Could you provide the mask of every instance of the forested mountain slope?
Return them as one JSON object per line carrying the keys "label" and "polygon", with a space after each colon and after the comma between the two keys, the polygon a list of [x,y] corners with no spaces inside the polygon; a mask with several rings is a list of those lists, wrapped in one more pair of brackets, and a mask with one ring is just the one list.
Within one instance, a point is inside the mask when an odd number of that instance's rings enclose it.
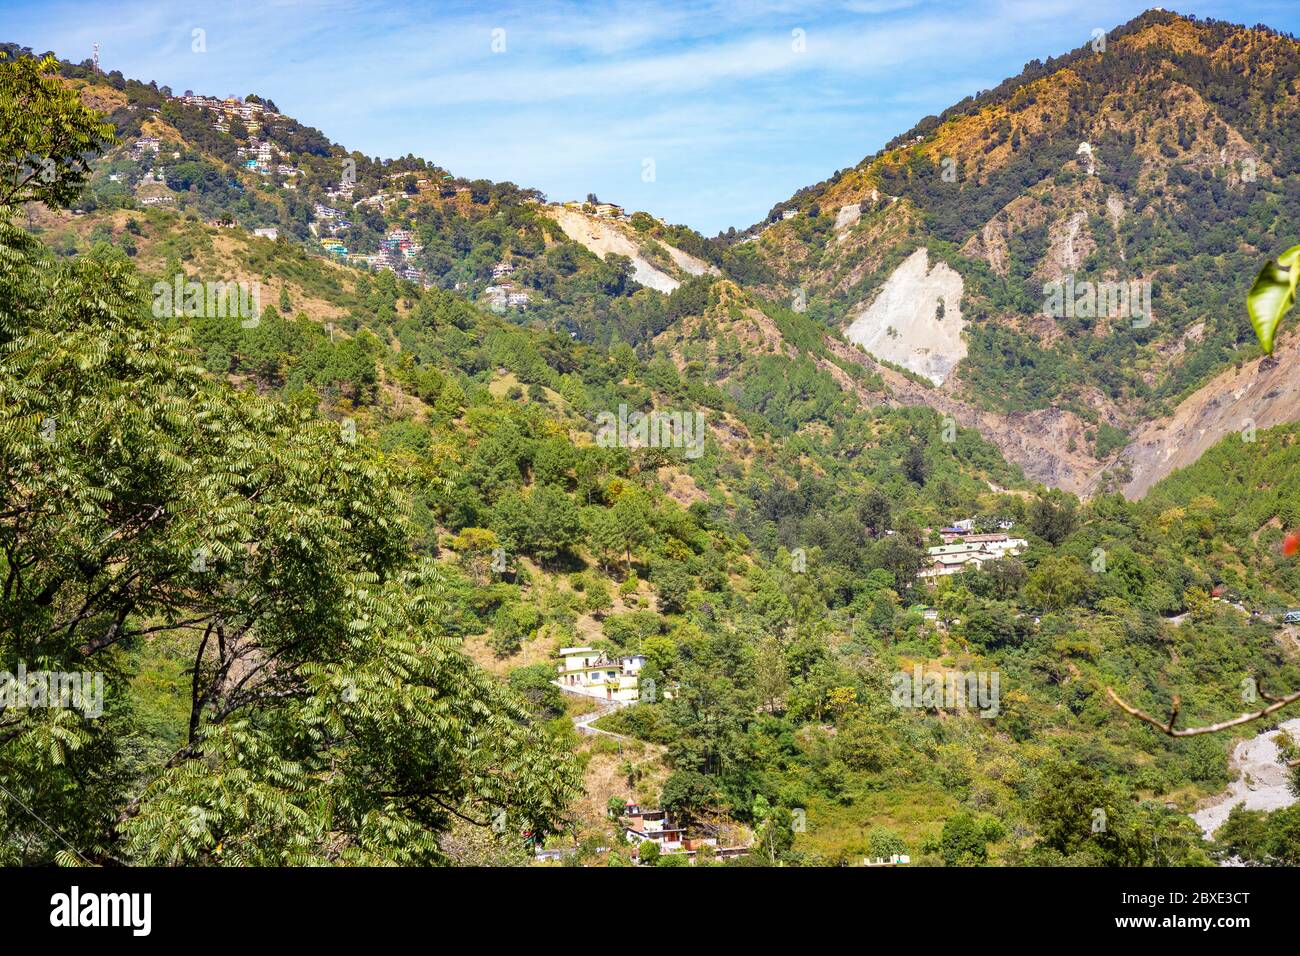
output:
{"label": "forested mountain slope", "polygon": [[[922,122],[878,153],[775,206],[766,224],[708,241],[688,229],[594,203],[548,204],[538,190],[458,176],[415,156],[382,161],[349,151],[252,94],[243,101],[264,110],[249,122],[222,100],[172,96],[171,90],[62,63],[64,80],[108,113],[123,143],[100,159],[80,207],[89,211],[151,202],[247,229],[267,227],[321,255],[324,240],[356,262],[381,256],[395,229],[410,234],[399,263],[420,281],[457,291],[521,320],[541,321],[588,341],[625,341],[640,348],[679,319],[663,295],[694,275],[720,273],[750,292],[801,311],[882,359],[930,379],[895,389],[899,402],[929,404],[963,425],[976,428],[1033,480],[1080,493],[1120,487],[1136,494],[1167,473],[1171,460],[1148,451],[1181,402],[1206,387],[1194,405],[1215,401],[1214,375],[1258,355],[1239,304],[1261,259],[1291,244],[1300,203],[1296,42],[1268,31],[1152,11],[1065,56],[1030,63],[1020,75]],[[1295,411],[1283,400],[1255,410],[1271,421],[1292,420]],[[1226,421],[1211,423],[1199,448],[1237,427]],[[1084,288],[1100,293],[1081,306],[1072,301]]]}
{"label": "forested mountain slope", "polygon": [[[1106,468],[1117,466],[1112,484],[1145,489],[1164,473],[1139,452],[1116,456],[1139,427],[1170,416],[1175,406],[1227,366],[1258,356],[1241,302],[1262,260],[1293,244],[1300,205],[1300,44],[1268,31],[1152,11],[1065,56],[1030,63],[1021,74],[920,124],[875,155],[776,206],[767,222],[736,238],[780,278],[764,288],[780,298],[802,289],[812,314],[889,354],[914,354],[917,372],[948,348],[941,367],[957,366],[933,392],[997,413],[981,430],[1036,478],[1077,491],[1091,489]],[[923,247],[932,267],[955,270],[961,287],[941,297],[919,273],[895,297],[909,308],[923,302],[928,313],[919,319],[883,306],[888,281]],[[1020,436],[1040,424],[1017,416],[1050,412],[1063,439],[1053,461],[1034,463],[1020,451]],[[1077,292],[1088,283],[1138,288],[1134,296],[1067,309],[1051,303],[1051,283]],[[960,314],[961,339],[935,337]],[[1239,426],[1227,424],[1212,433],[1212,439]]]}
{"label": "forested mountain slope", "polygon": [[[28,91],[39,123],[6,123],[0,141],[8,170],[55,149],[43,129],[80,132],[54,183],[7,197],[0,311],[0,459],[5,466],[0,568],[7,582],[0,639],[5,661],[107,673],[108,720],[59,709],[0,712],[0,782],[57,823],[83,856],[101,861],[222,864],[523,862],[533,840],[580,846],[584,862],[618,862],[605,796],[661,802],[687,817],[745,824],[757,841],[749,862],[830,863],[901,850],[926,863],[1207,863],[1213,851],[1182,812],[1225,784],[1228,738],[1169,739],[1119,713],[1105,698],[1108,685],[1157,713],[1178,693],[1188,721],[1239,713],[1243,679],[1281,688],[1300,684],[1294,639],[1267,615],[1245,616],[1211,594],[1269,613],[1296,600],[1300,584],[1280,542],[1295,520],[1293,489],[1269,476],[1300,473],[1296,426],[1261,429],[1245,447],[1230,439],[1135,502],[1100,493],[1087,503],[1031,484],[971,427],[992,412],[954,394],[926,408],[927,382],[857,351],[815,313],[762,293],[752,247],[723,254],[653,221],[644,229],[718,267],[665,293],[628,283],[628,268],[548,231],[536,203],[448,199],[423,243],[456,249],[448,289],[340,264],[284,237],[273,241],[209,222],[198,185],[173,206],[99,203],[106,161],[80,172],[82,150],[121,156],[75,92],[26,60],[0,64],[0,78]],[[673,695],[626,709],[603,724],[648,745],[632,756],[578,737],[552,677],[557,648],[579,644],[647,657],[645,674]],[[915,577],[939,528],[967,516],[983,527],[1012,521],[1027,550],[927,586]],[[1001,697],[984,713],[948,702],[896,700],[896,676],[923,673],[999,676]],[[256,282],[262,301],[253,317],[158,306],[175,282]],[[10,803],[0,806],[5,862],[73,862],[66,847]],[[558,276],[537,309],[499,312],[481,294],[501,256],[533,276]],[[699,432],[609,441],[609,418],[659,412],[690,414]],[[1111,826],[1099,836],[1076,806],[1106,807]],[[97,103],[126,108],[93,83]]]}

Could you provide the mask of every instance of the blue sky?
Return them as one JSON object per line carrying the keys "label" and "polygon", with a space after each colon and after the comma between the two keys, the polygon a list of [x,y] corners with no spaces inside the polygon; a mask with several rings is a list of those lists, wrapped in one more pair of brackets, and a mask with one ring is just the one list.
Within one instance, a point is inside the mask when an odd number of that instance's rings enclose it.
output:
{"label": "blue sky", "polygon": [[[564,200],[590,193],[713,234],[727,226],[746,227],[795,190],[855,163],[922,118],[1018,72],[1026,61],[1063,53],[1140,13],[1148,4],[1123,0],[787,0],[471,3],[362,3],[345,0],[226,0],[220,3],[82,2],[75,0],[0,0],[0,38],[80,62],[99,41],[103,68],[172,88],[221,95],[257,92],[346,147],[379,157],[415,153],[465,176],[515,181]],[[1300,33],[1300,4],[1293,0],[1207,0],[1168,9]],[[194,52],[194,30],[203,30],[205,52]]]}

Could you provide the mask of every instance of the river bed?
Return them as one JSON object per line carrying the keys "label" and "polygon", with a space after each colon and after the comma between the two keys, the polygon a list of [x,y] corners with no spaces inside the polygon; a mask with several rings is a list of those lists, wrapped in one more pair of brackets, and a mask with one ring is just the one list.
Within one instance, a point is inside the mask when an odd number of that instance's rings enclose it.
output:
{"label": "river bed", "polygon": [[[1233,752],[1229,767],[1239,772],[1237,778],[1231,782],[1227,791],[1212,804],[1192,814],[1192,818],[1202,829],[1207,839],[1223,824],[1234,806],[1244,802],[1247,809],[1269,811],[1284,808],[1297,802],[1297,798],[1289,789],[1289,770],[1277,761],[1279,750],[1273,738],[1279,730],[1275,729],[1262,733],[1251,739],[1239,742]],[[1282,723],[1280,727],[1300,740],[1300,717]]]}

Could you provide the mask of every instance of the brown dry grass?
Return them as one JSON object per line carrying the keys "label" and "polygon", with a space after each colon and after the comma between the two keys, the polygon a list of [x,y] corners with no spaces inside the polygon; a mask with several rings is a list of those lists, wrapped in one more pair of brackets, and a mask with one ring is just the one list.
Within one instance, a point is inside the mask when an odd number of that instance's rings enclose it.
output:
{"label": "brown dry grass", "polygon": [[[618,796],[630,802],[655,805],[669,772],[658,749],[641,742],[621,742],[598,736],[583,737],[579,753],[585,756],[584,792],[572,806],[580,828],[596,829],[607,825],[607,808],[610,797]],[[635,784],[629,787],[625,766],[629,762],[643,772]]]}

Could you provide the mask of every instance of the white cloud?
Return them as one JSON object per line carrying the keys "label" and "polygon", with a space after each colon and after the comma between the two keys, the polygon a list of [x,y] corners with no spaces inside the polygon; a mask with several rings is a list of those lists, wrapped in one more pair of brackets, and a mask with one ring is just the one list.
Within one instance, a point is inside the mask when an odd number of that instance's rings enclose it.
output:
{"label": "white cloud", "polygon": [[[1082,8],[1073,0],[766,0],[694,0],[592,5],[580,2],[449,3],[377,6],[357,0],[235,0],[224,4],[126,2],[109,15],[87,2],[18,0],[0,12],[0,36],[80,60],[98,39],[105,67],[160,84],[221,94],[257,91],[334,140],[374,156],[416,153],[465,175],[508,179],[554,193],[623,192],[706,230],[755,220],[791,191],[853,164],[922,117],[1013,74],[1029,59],[1060,54],[1087,42],[1093,26],[1113,27],[1143,10],[1144,0],[1097,0]],[[655,156],[660,176],[654,185],[639,182],[640,159]],[[190,30],[206,29],[208,53],[191,53]],[[492,29],[506,29],[506,53],[491,53]],[[806,31],[806,53],[791,47],[794,28]]]}

